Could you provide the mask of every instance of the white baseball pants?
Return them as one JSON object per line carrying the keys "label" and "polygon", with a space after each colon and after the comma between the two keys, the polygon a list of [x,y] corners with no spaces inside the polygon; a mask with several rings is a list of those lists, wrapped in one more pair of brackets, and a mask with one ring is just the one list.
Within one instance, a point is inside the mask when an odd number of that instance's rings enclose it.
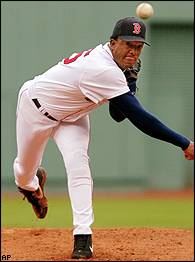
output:
{"label": "white baseball pants", "polygon": [[63,157],[67,174],[68,188],[73,214],[73,224],[74,226],[73,235],[78,234],[93,234],[90,227],[94,220],[92,204],[92,197],[93,183],[89,166],[88,148],[90,136],[90,128],[89,117],[86,116],[73,123],[59,122],[51,120],[44,115],[38,110],[28,94],[28,87],[31,81],[29,81],[24,84],[19,93],[16,116],[16,123],[17,155],[13,165],[16,185],[24,189],[33,191],[38,188],[38,179],[36,176],[37,169],[41,164],[43,153],[49,138],[53,139],[57,145]]}

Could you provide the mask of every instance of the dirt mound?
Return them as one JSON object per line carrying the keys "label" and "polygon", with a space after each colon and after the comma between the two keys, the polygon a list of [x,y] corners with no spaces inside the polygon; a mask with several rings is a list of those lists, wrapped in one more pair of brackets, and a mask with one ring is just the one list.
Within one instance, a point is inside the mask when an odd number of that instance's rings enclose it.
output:
{"label": "dirt mound", "polygon": [[[194,261],[194,237],[193,230],[176,229],[144,228],[114,228],[104,229],[95,228],[93,231],[93,237],[94,257],[88,261]],[[72,251],[73,244],[72,229],[59,229],[17,228],[3,228],[1,235],[2,244],[1,261],[4,260],[7,255],[10,261],[73,261],[70,256]]]}

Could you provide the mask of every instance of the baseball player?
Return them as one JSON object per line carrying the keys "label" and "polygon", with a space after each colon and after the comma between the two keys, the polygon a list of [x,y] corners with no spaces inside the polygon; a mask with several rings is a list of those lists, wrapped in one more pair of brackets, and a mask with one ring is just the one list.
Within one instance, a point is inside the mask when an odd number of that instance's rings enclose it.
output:
{"label": "baseball player", "polygon": [[145,110],[135,96],[137,76],[141,65],[139,58],[144,45],[149,45],[145,38],[146,28],[144,23],[136,17],[128,17],[118,21],[115,26],[112,35],[107,43],[99,45],[92,49],[80,52],[62,60],[45,72],[24,83],[19,92],[16,114],[17,154],[13,164],[15,180],[18,189],[27,199],[32,206],[37,217],[41,219],[46,216],[48,208],[48,202],[44,192],[44,185],[48,174],[41,166],[42,157],[49,138],[53,139],[62,154],[67,173],[68,189],[73,215],[73,227],[74,245],[71,258],[92,258],[92,231],[91,226],[94,220],[92,202],[93,184],[89,164],[88,148],[90,139],[90,126],[89,113],[105,103],[109,103],[109,111],[111,116],[115,121],[120,122],[126,118],[147,135],[172,144],[182,149],[185,157],[190,160],[194,159],[194,144],[191,140],[169,128],[153,115]]}

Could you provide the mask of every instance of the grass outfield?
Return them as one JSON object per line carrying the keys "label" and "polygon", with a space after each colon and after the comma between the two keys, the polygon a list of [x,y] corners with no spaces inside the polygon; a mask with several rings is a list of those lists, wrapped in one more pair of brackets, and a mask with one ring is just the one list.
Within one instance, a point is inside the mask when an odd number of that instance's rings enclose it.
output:
{"label": "grass outfield", "polygon": [[[168,227],[192,229],[194,226],[194,205],[193,198],[162,199],[142,198],[132,198],[102,197],[94,196],[93,204],[95,219],[93,226],[96,227]],[[31,227],[72,228],[72,216],[70,202],[67,196],[55,196],[55,197],[48,195],[49,205],[48,213],[46,218],[42,220],[36,218],[31,207],[26,200],[24,202],[21,195],[15,197],[7,195],[3,195],[1,201],[1,227]]]}

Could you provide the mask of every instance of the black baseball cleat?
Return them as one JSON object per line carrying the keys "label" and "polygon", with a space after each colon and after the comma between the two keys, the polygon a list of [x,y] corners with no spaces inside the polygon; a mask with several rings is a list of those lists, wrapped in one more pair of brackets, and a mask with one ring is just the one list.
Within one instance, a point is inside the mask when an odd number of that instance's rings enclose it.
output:
{"label": "black baseball cleat", "polygon": [[91,258],[93,254],[92,243],[92,235],[90,234],[86,235],[84,234],[80,234],[78,235],[74,235],[74,249],[72,253],[72,258],[78,259],[81,258]]}
{"label": "black baseball cleat", "polygon": [[23,189],[19,187],[18,188],[19,192],[23,194],[24,195],[24,199],[27,198],[28,202],[31,203],[31,204],[36,215],[39,219],[45,218],[46,215],[48,210],[48,203],[47,199],[44,194],[44,185],[46,181],[47,177],[46,171],[43,168],[39,167],[36,174],[39,180],[39,188],[35,191],[31,191]]}

